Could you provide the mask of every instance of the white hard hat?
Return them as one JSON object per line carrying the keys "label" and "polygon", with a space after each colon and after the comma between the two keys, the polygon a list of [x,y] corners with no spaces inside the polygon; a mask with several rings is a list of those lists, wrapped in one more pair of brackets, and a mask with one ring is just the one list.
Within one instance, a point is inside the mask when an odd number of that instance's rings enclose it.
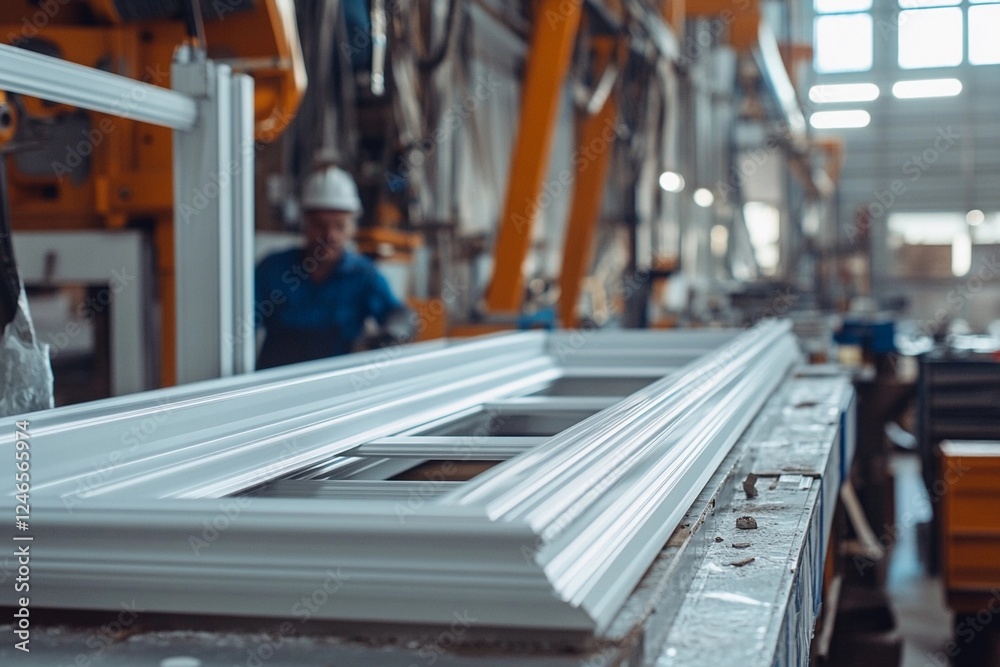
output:
{"label": "white hard hat", "polygon": [[314,172],[309,176],[304,189],[302,199],[302,207],[304,211],[315,210],[324,210],[347,211],[361,214],[362,206],[357,187],[352,177],[345,170],[335,167],[325,167]]}

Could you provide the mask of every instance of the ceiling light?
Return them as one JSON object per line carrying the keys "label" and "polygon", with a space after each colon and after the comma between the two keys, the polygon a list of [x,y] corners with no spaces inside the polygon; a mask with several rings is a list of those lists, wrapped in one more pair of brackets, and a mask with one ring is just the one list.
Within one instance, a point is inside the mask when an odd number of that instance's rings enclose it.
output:
{"label": "ceiling light", "polygon": [[694,202],[699,206],[706,208],[711,207],[715,200],[714,194],[708,188],[698,188],[693,195]]}
{"label": "ceiling light", "polygon": [[685,182],[683,176],[673,171],[664,171],[659,178],[659,184],[662,189],[666,191],[675,193],[680,192],[684,189]]}
{"label": "ceiling light", "polygon": [[895,97],[901,99],[907,99],[956,96],[961,92],[963,87],[960,80],[952,78],[944,79],[912,80],[898,82],[893,85],[892,92]]}
{"label": "ceiling light", "polygon": [[871,101],[877,99],[880,94],[880,88],[874,83],[855,83],[853,84],[819,85],[810,87],[809,96],[810,100],[815,103],[837,103]]}
{"label": "ceiling light", "polygon": [[862,110],[842,110],[840,111],[827,111],[814,113],[810,118],[810,123],[813,128],[818,129],[832,129],[863,128],[869,125],[871,118],[869,112]]}

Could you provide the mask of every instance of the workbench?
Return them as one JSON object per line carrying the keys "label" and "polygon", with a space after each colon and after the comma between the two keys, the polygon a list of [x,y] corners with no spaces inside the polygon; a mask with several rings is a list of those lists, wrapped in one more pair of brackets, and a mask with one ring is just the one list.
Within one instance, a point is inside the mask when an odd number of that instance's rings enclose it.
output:
{"label": "workbench", "polygon": [[[31,517],[38,561],[30,654],[0,644],[2,664],[97,667],[279,665],[491,666],[805,665],[822,595],[823,569],[837,497],[854,451],[853,391],[848,379],[831,368],[796,366],[795,344],[785,325],[767,324],[746,332],[522,334],[420,350],[352,369],[336,362],[218,381],[58,412],[32,416],[33,444],[49,480]],[[545,523],[525,523],[502,504],[468,505],[502,482],[500,500],[562,460],[570,462],[589,454],[595,463],[554,486],[534,481],[537,507],[566,507]],[[467,462],[512,459],[470,481],[392,481],[424,459],[456,458],[458,442],[477,445],[463,455]],[[157,438],[127,452],[97,436],[151,420]],[[119,463],[94,476],[87,460],[42,459],[74,448],[74,439],[94,443],[91,458],[119,455]],[[204,516],[219,524],[217,535],[203,534],[194,555],[183,553]],[[313,606],[293,604],[302,589],[323,595]],[[277,451],[294,425],[301,434],[298,446]],[[408,578],[395,588],[380,586],[392,569]],[[394,596],[402,606],[373,606],[373,594]],[[495,409],[488,437],[470,437]],[[573,580],[559,579],[563,567],[582,564]],[[387,391],[401,397],[384,419]],[[419,487],[418,509],[400,514]],[[525,543],[525,527],[535,526],[538,538]],[[739,519],[756,522],[756,529],[737,529]],[[581,587],[603,571],[599,587]],[[618,558],[613,569],[601,568],[608,556]],[[635,527],[608,543],[608,534]],[[461,576],[476,588],[455,587]],[[220,507],[235,512],[221,522]],[[704,449],[712,437],[722,448]]]}

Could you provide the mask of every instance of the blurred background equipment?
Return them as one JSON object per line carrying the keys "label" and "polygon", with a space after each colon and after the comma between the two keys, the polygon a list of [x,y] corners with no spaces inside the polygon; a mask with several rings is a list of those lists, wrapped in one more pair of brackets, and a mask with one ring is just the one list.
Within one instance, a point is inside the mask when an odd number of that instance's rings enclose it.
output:
{"label": "blurred background equipment", "polygon": [[[990,596],[999,589],[996,443],[1000,441],[1000,0],[9,0],[0,6],[0,151],[7,208],[0,228],[1,413],[31,417],[59,459],[41,491],[54,549],[65,556],[39,566],[39,576],[79,588],[69,601],[87,612],[110,610],[107,589],[78,582],[129,572],[168,619],[198,606],[247,631],[247,617],[290,615],[277,607],[323,583],[267,571],[278,553],[314,576],[328,564],[327,539],[355,578],[312,613],[339,648],[316,659],[317,641],[281,664],[666,665],[1000,665],[1000,634]],[[307,212],[319,206],[359,213],[345,248],[367,274],[378,277],[379,293],[399,296],[391,317],[364,301],[376,278],[342,290],[316,287],[348,265],[316,262],[302,248]],[[342,357],[256,370],[267,321],[308,290],[321,295],[307,304]],[[253,499],[208,551],[168,541],[196,534],[229,503]],[[490,618],[440,646],[450,591]],[[136,550],[75,550],[81,528],[120,527]],[[108,659],[130,667],[160,650],[118,641]],[[256,291],[255,265],[281,253],[289,261]],[[188,573],[217,588],[214,596],[184,588]],[[278,343],[280,356],[304,359],[302,344]],[[68,610],[44,598],[57,629]],[[81,636],[58,639],[71,662]],[[324,320],[333,311],[356,315],[349,326]],[[217,658],[186,640],[205,665]],[[413,549],[412,559],[392,561],[397,548]]]}

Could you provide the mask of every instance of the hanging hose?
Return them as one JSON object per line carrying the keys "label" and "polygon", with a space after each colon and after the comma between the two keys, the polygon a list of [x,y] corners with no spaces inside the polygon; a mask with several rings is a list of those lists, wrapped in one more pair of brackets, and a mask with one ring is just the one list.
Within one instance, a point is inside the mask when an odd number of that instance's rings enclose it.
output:
{"label": "hanging hose", "polygon": [[[459,10],[459,0],[449,0],[445,29],[445,34],[430,54],[417,54],[417,63],[420,70],[424,72],[432,71],[438,68],[452,48],[453,42],[459,31],[458,26],[462,19],[462,14]],[[414,24],[420,23],[414,20]]]}

